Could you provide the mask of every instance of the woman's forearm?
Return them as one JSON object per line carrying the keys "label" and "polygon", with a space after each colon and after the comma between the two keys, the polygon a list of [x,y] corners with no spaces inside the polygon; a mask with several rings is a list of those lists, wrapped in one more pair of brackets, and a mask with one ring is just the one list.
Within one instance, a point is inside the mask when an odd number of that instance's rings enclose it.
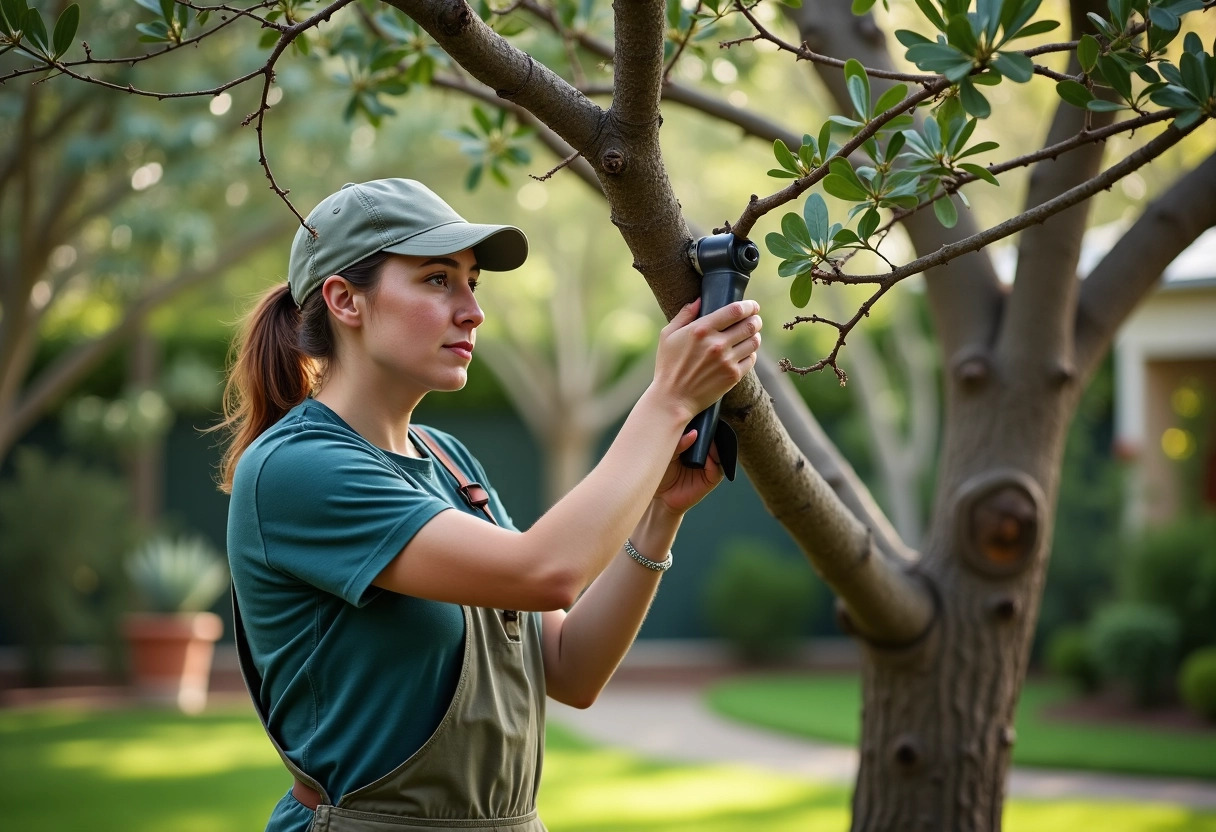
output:
{"label": "woman's forearm", "polygon": [[[543,630],[546,680],[549,697],[581,709],[592,704],[612,675],[634,640],[652,602],[662,574],[636,563],[622,549],[567,613],[545,613]],[[664,560],[671,548],[683,516],[664,510],[657,502],[653,501],[629,537],[641,556],[656,561]]]}

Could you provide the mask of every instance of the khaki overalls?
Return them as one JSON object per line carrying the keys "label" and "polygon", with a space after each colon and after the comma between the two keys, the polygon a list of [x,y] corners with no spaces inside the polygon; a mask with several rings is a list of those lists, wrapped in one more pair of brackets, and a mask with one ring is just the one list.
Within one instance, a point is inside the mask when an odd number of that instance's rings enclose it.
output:
{"label": "khaki overalls", "polygon": [[[451,704],[436,730],[418,751],[388,775],[343,796],[334,806],[322,787],[287,758],[272,735],[271,739],[293,777],[322,796],[310,832],[419,832],[423,830],[508,830],[512,832],[546,832],[534,806],[541,773],[545,700],[539,636],[528,615],[511,618],[508,611],[463,607],[466,632],[461,672]],[[261,679],[253,665],[234,597],[238,651],[241,669],[265,728],[268,724],[258,696]]]}
{"label": "khaki overalls", "polygon": [[[424,832],[428,830],[502,830],[506,832],[547,832],[534,807],[542,769],[545,708],[544,672],[537,618],[512,611],[462,606],[466,628],[461,672],[451,703],[436,730],[416,753],[384,777],[345,795],[334,805],[320,784],[287,758],[270,731],[260,698],[261,678],[253,663],[234,591],[232,597],[238,655],[243,677],[272,743],[298,783],[292,792],[307,805],[317,802],[310,832]],[[459,483],[467,501],[494,523],[483,488],[469,480],[424,431],[414,434]]]}

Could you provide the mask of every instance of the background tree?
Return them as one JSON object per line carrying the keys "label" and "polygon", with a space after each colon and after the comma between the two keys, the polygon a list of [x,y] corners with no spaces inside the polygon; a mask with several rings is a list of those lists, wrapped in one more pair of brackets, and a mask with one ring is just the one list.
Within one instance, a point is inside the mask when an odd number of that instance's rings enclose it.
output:
{"label": "background tree", "polygon": [[[854,829],[999,829],[1016,697],[1024,677],[1048,556],[1064,437],[1084,384],[1103,357],[1118,326],[1178,252],[1216,220],[1216,156],[1200,161],[1149,206],[1082,285],[1075,269],[1091,198],[1185,140],[1216,113],[1216,61],[1189,23],[1203,0],[1112,0],[1105,9],[1077,0],[1068,12],[1072,40],[1024,48],[1020,39],[1050,33],[1054,22],[1035,18],[1037,0],[919,1],[920,21],[896,34],[916,72],[889,69],[881,30],[836,2],[789,12],[802,43],[784,39],[766,5],[704,1],[691,8],[640,0],[617,0],[611,14],[593,4],[514,2],[500,13],[456,0],[392,0],[386,4],[276,0],[239,7],[137,0],[150,14],[140,29],[164,56],[222,26],[241,23],[270,50],[264,63],[198,94],[215,95],[249,79],[260,84],[262,105],[250,117],[260,139],[278,65],[289,48],[305,48],[345,67],[351,111],[376,122],[388,114],[385,99],[422,84],[443,86],[507,109],[571,166],[594,177],[637,267],[667,316],[696,293],[697,280],[686,256],[691,234],[666,167],[692,148],[665,150],[658,139],[665,101],[690,106],[764,138],[784,138],[773,154],[786,187],[748,200],[728,228],[746,236],[767,213],[804,198],[766,239],[797,306],[806,306],[816,285],[869,286],[854,315],[837,320],[816,313],[790,321],[820,323],[838,330],[836,346],[807,368],[783,359],[787,372],[830,368],[844,381],[840,349],[855,326],[898,281],[923,272],[943,369],[945,420],[932,516],[919,552],[907,547],[815,431],[799,399],[766,367],[727,396],[723,412],[739,434],[743,463],[758,492],[838,597],[841,619],[864,646],[864,728],[853,821]],[[705,47],[704,31],[733,44],[756,43],[819,68],[841,111],[831,128],[789,131],[777,121],[673,80],[680,58]],[[73,54],[74,12],[50,28],[16,0],[2,0],[8,43],[35,63],[7,74],[5,82],[50,72],[136,94],[160,95],[101,78],[97,57]],[[995,148],[974,135],[1010,84],[1045,80],[1060,96],[1042,151],[982,167],[973,160]],[[1023,212],[981,231],[958,208],[966,183],[1030,166]],[[510,136],[486,116],[468,134],[481,148],[475,176],[500,177],[519,158]],[[1009,288],[999,282],[984,247],[1020,231],[1016,277]],[[1135,129],[1153,135],[1102,170],[1103,141]],[[921,256],[899,266],[888,259],[891,223],[903,226]],[[846,224],[820,192],[854,206]],[[269,154],[261,158],[273,188],[286,198]],[[358,23],[347,24],[336,13],[348,5]],[[755,191],[771,190],[757,174]]]}

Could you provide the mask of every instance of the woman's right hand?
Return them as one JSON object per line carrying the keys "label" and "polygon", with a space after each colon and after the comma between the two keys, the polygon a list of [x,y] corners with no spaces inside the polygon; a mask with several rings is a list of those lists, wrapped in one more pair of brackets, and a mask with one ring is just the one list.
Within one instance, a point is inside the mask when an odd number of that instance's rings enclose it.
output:
{"label": "woman's right hand", "polygon": [[677,406],[686,407],[689,419],[723,396],[754,366],[761,341],[762,320],[759,315],[759,304],[753,300],[744,300],[731,303],[701,318],[696,318],[701,302],[699,298],[683,308],[660,333],[653,387],[657,393],[671,398]]}

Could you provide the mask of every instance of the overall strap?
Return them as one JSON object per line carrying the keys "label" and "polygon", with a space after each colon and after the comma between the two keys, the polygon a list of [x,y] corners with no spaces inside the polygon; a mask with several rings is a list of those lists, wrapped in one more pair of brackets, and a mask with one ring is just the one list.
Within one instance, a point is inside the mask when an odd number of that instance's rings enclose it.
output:
{"label": "overall strap", "polygon": [[470,506],[483,512],[490,522],[498,524],[489,507],[489,494],[484,487],[478,483],[470,481],[451,458],[425,429],[420,427],[413,427],[415,436],[434,458],[456,479],[462,496]]}

